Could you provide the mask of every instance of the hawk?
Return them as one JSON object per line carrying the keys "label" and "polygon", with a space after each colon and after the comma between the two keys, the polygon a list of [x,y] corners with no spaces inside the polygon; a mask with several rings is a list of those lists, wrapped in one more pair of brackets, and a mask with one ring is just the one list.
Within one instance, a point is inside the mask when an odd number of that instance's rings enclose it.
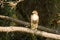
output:
{"label": "hawk", "polygon": [[39,20],[38,12],[35,10],[31,13],[33,13],[31,16],[31,29],[35,29],[34,30],[38,28],[38,24]]}

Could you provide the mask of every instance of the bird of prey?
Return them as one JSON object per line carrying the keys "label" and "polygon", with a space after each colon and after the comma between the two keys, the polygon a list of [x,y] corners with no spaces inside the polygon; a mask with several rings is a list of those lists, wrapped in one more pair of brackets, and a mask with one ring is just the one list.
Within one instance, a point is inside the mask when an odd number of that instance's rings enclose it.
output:
{"label": "bird of prey", "polygon": [[31,29],[35,29],[33,30],[37,29],[39,20],[38,12],[35,10],[31,13],[33,13],[31,16]]}

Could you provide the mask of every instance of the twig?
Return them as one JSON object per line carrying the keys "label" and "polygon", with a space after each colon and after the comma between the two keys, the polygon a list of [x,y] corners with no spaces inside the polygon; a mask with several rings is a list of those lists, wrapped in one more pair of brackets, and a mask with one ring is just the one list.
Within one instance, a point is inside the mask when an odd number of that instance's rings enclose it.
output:
{"label": "twig", "polygon": [[36,30],[36,31],[28,28],[20,27],[13,27],[15,26],[9,27],[1,27],[0,25],[0,32],[11,32],[15,31],[24,32],[31,33],[41,36],[49,38],[58,39],[60,40],[60,35],[56,34],[49,33],[42,31]]}

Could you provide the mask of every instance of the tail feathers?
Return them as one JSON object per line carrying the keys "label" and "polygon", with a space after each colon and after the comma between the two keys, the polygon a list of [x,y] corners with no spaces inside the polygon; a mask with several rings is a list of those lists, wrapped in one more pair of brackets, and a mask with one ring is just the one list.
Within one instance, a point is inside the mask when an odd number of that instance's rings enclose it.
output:
{"label": "tail feathers", "polygon": [[37,40],[37,38],[33,33],[32,36],[32,40]]}

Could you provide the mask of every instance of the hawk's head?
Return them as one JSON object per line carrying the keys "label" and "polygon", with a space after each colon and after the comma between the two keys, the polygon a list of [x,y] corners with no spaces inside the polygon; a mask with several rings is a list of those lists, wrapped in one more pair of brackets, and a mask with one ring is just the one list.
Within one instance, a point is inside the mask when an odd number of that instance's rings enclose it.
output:
{"label": "hawk's head", "polygon": [[39,13],[35,10],[31,13],[36,14],[37,14]]}

